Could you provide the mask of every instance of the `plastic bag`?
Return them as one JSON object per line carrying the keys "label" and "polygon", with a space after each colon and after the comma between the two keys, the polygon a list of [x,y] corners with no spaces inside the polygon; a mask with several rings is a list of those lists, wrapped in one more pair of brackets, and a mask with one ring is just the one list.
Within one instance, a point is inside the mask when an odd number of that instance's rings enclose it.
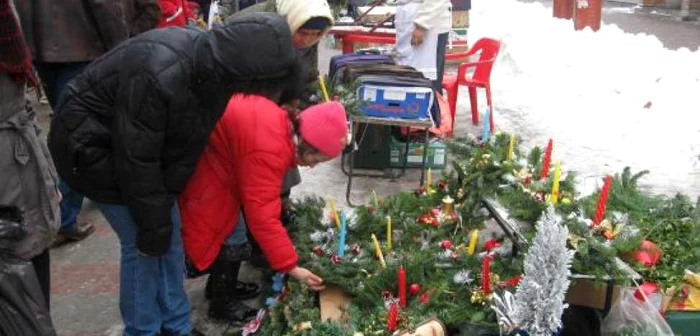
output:
{"label": "plastic bag", "polygon": [[655,293],[643,301],[635,298],[635,288],[627,288],[622,291],[619,301],[612,308],[609,314],[602,323],[602,336],[674,336],[674,334],[669,326],[656,308],[649,302],[654,300],[653,295],[660,295]]}
{"label": "plastic bag", "polygon": [[16,258],[0,252],[0,335],[17,336],[56,336],[46,303],[32,264],[28,261]]}

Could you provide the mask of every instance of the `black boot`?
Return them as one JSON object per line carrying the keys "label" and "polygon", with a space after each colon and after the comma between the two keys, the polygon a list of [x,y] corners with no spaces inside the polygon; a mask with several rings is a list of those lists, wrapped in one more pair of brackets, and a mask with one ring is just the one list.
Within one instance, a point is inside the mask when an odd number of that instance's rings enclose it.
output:
{"label": "black boot", "polygon": [[256,316],[257,310],[251,308],[240,302],[236,295],[237,289],[236,285],[243,254],[240,247],[234,248],[224,245],[221,250],[220,254],[210,268],[211,272],[209,279],[209,286],[211,294],[211,299],[208,313],[209,317],[215,320],[223,320],[229,322],[245,322]]}
{"label": "black boot", "polygon": [[[237,274],[242,260],[248,260],[251,256],[251,248],[249,244],[244,245],[246,246],[232,247],[224,245],[221,250],[217,261],[224,263],[229,262]],[[257,297],[261,291],[261,287],[257,284],[253,283],[243,282],[236,280],[235,283],[235,289],[232,295],[236,300],[247,300]],[[211,300],[213,295],[212,286],[213,276],[210,276],[206,282],[205,291],[205,297],[207,300]],[[220,261],[219,259],[224,259]]]}

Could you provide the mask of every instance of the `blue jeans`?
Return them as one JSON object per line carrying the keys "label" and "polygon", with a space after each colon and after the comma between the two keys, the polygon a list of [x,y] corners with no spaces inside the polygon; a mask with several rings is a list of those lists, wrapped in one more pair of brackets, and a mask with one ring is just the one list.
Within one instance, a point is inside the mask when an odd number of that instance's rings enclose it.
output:
{"label": "blue jeans", "polygon": [[239,219],[234,230],[229,237],[226,238],[225,244],[229,246],[234,246],[232,247],[240,246],[246,244],[248,240],[247,237],[247,228],[242,209],[239,213]]}
{"label": "blue jeans", "polygon": [[[54,112],[59,98],[62,92],[70,80],[81,73],[90,62],[70,62],[66,63],[36,63],[35,65],[51,108]],[[61,181],[59,184],[59,189],[63,197],[60,203],[61,219],[61,231],[70,230],[75,228],[77,217],[82,207],[84,196],[72,190],[68,185]]]}
{"label": "blue jeans", "polygon": [[193,329],[190,320],[190,304],[184,286],[185,265],[183,244],[181,234],[181,224],[177,204],[171,211],[173,230],[170,249],[166,254],[158,257],[144,256],[137,251],[136,244],[137,226],[131,216],[127,206],[96,203],[98,207],[119,237],[121,246],[120,285],[120,312],[125,325],[124,336],[156,335],[165,332],[176,335],[187,334]]}

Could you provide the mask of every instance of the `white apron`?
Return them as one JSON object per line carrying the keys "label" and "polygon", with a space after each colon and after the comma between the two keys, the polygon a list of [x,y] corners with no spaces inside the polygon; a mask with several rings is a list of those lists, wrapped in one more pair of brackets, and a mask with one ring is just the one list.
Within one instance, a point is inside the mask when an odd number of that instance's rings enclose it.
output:
{"label": "white apron", "polygon": [[424,74],[424,76],[431,80],[437,80],[437,55],[438,33],[435,28],[426,31],[422,45],[416,46],[411,45],[411,39],[414,28],[414,17],[421,3],[409,3],[397,6],[395,19],[396,35],[396,44],[395,48],[398,58],[399,65],[407,65],[413,67]]}

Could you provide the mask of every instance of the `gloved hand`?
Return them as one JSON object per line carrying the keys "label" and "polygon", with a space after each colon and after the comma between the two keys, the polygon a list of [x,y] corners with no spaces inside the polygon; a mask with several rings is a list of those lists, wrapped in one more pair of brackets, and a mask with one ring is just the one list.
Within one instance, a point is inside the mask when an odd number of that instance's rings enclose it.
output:
{"label": "gloved hand", "polygon": [[172,237],[172,229],[171,225],[166,227],[162,227],[155,230],[151,229],[138,229],[136,240],[136,246],[139,253],[146,256],[151,256],[155,257],[163,255],[169,251]]}

